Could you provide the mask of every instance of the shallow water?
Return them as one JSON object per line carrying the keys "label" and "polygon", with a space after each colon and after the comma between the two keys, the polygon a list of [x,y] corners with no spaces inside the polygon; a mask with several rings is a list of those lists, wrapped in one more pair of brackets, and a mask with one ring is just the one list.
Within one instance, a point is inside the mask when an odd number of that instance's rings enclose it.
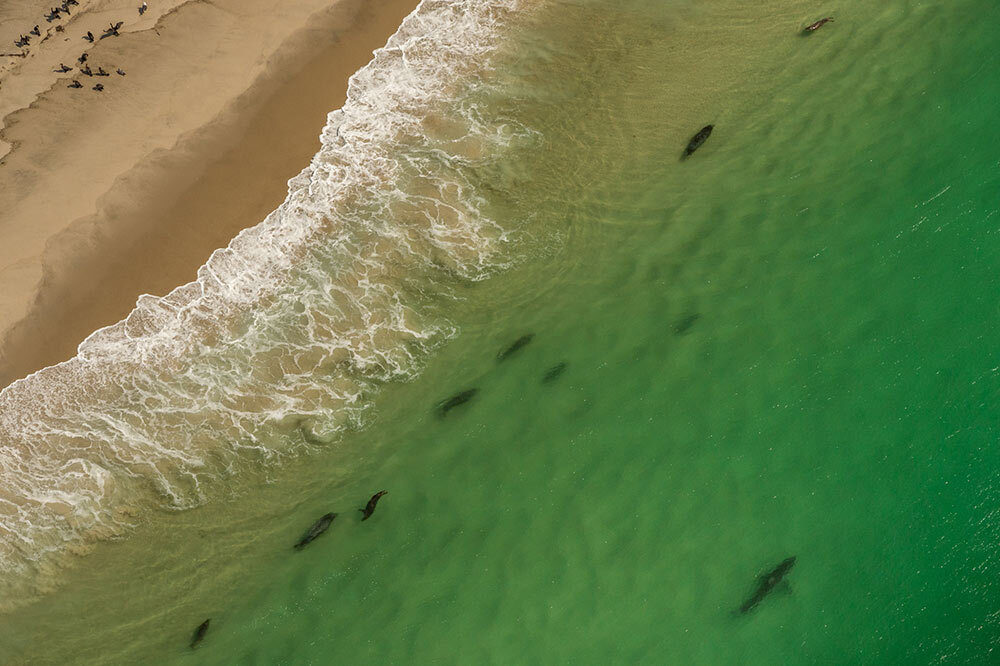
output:
{"label": "shallow water", "polygon": [[[757,8],[635,0],[611,5],[596,1],[541,4],[509,36],[504,58],[466,102],[530,130],[532,139],[501,159],[465,172],[485,196],[484,211],[515,235],[517,265],[482,282],[456,280],[432,313],[461,333],[432,355],[417,380],[382,387],[371,424],[253,478],[238,468],[216,482],[234,490],[196,509],[141,514],[131,538],[97,545],[49,596],[10,615],[0,657],[36,663],[426,663],[585,663],[804,664],[991,663],[999,628],[996,425],[992,407],[1000,387],[995,286],[1000,139],[991,124],[1000,92],[1000,67],[990,26],[1000,7],[980,0],[937,6],[905,1],[837,6],[835,22],[804,39],[796,31],[817,18],[803,2],[768,2]],[[783,584],[749,614],[737,613],[759,576],[793,554],[798,560]],[[315,519],[330,510],[341,513],[328,532],[298,554],[290,548]],[[678,161],[688,137],[708,121],[717,129],[690,161]],[[477,396],[440,419],[434,405],[472,386]],[[213,625],[195,654],[185,647],[195,627],[208,616]],[[380,488],[390,492],[364,524],[357,509]],[[500,363],[496,355],[527,332],[532,342]],[[547,382],[545,373],[561,362],[566,369]]]}

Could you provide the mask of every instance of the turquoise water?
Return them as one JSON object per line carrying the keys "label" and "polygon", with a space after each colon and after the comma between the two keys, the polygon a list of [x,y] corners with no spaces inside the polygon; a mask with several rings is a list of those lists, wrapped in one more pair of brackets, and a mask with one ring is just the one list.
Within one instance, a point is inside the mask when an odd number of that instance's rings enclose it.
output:
{"label": "turquoise water", "polygon": [[[492,216],[518,234],[519,264],[482,282],[455,281],[447,320],[461,333],[433,354],[417,380],[387,385],[376,400],[377,419],[327,448],[287,462],[261,484],[188,511],[159,512],[122,541],[99,544],[49,596],[13,613],[0,656],[30,663],[379,664],[627,664],[989,664],[1000,636],[1000,543],[996,399],[1000,386],[996,347],[1000,140],[992,121],[1000,96],[1000,63],[990,23],[1000,19],[996,3],[971,0],[940,6],[900,1],[875,7],[849,2],[828,10],[837,20],[806,39],[796,31],[825,13],[795,2],[769,2],[756,9],[632,0],[613,6],[596,1],[544,5],[512,35],[489,87],[469,98],[535,132],[535,140],[498,163],[473,170]],[[762,574],[793,554],[797,560],[786,581],[746,616],[736,612]],[[330,510],[341,512],[330,531],[298,554],[290,547],[317,517]],[[677,159],[691,133],[710,121],[717,127],[706,145],[685,163]],[[442,419],[436,403],[472,386],[480,393]],[[361,523],[356,509],[380,488],[389,490],[371,520]],[[213,625],[195,653],[186,648],[192,631],[207,616]],[[533,342],[500,364],[496,354],[527,332]],[[542,380],[557,363],[567,364],[558,378]]]}

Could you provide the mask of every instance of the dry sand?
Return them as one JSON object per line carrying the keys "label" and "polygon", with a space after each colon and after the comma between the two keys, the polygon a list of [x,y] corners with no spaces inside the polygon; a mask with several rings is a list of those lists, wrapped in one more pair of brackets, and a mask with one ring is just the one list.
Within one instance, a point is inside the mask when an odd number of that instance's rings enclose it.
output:
{"label": "dry sand", "polygon": [[[13,147],[0,164],[0,386],[71,356],[85,336],[126,316],[142,293],[162,294],[194,278],[198,267],[242,229],[258,223],[285,198],[287,180],[304,168],[319,147],[318,137],[327,113],[344,103],[349,75],[365,64],[415,6],[418,0],[199,0],[153,3],[140,22],[134,2],[81,0],[72,22],[42,45],[31,44],[31,58],[5,58],[0,65],[0,113],[32,103],[5,118],[1,138]],[[42,17],[43,4],[36,1],[38,20],[25,11],[2,10],[0,36],[10,44],[37,23],[52,30]],[[113,75],[101,79],[78,76],[85,89],[66,88],[76,71],[61,76],[50,72],[60,61],[76,67],[76,57],[86,46],[93,70],[100,64]],[[121,35],[89,45],[79,36],[107,25],[110,20],[126,20]],[[107,86],[103,94],[90,89],[99,81]],[[113,73],[118,66],[127,72],[124,78]]]}

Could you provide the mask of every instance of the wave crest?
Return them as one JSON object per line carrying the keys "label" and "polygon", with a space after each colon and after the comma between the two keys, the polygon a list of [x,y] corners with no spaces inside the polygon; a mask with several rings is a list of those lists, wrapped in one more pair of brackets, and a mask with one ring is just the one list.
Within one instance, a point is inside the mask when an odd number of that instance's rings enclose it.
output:
{"label": "wave crest", "polygon": [[[308,167],[290,181],[288,197],[276,211],[213,254],[194,280],[163,297],[143,295],[127,319],[89,335],[74,358],[13,383],[0,393],[0,568],[8,573],[42,573],[69,547],[127,530],[138,513],[151,506],[191,507],[224,490],[214,477],[253,470],[332,439],[344,429],[363,425],[380,384],[413,378],[430,352],[455,333],[443,310],[455,283],[481,279],[512,262],[511,232],[488,215],[489,201],[476,187],[476,171],[498,162],[512,145],[531,136],[531,130],[508,119],[491,118],[474,100],[498,51],[503,29],[519,11],[518,0],[424,0],[367,66],[351,77],[346,105],[328,115],[319,150]],[[13,589],[32,577],[7,575],[4,585]]]}

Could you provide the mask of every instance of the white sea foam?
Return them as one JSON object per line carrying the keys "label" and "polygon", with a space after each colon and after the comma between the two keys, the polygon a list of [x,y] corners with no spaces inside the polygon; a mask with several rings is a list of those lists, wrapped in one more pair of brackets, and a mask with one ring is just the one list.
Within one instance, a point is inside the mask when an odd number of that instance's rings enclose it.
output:
{"label": "white sea foam", "polygon": [[451,283],[482,278],[511,260],[508,231],[486,214],[486,202],[470,180],[471,172],[500,160],[511,143],[530,135],[530,129],[494,119],[470,102],[499,49],[503,28],[519,14],[518,0],[423,0],[371,62],[352,77],[345,107],[330,114],[311,165],[289,182],[289,195],[277,210],[212,255],[195,280],[163,297],[143,296],[127,319],[90,335],[73,359],[20,380],[0,392],[0,564],[9,587],[51,565],[51,556],[75,544],[122,531],[138,511],[150,506],[190,507],[221,491],[212,479],[221,471],[238,472],[331,440],[343,427],[362,425],[380,384],[414,376],[428,352],[454,332],[441,312]]}

